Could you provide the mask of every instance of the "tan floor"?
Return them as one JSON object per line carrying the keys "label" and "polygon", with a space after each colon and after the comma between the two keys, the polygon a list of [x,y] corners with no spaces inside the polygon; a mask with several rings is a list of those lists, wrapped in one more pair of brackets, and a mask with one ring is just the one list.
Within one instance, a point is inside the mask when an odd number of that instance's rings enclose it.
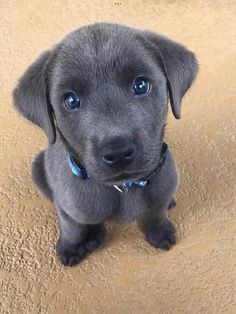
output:
{"label": "tan floor", "polygon": [[[236,195],[236,145],[236,1],[157,1],[153,0],[97,1],[0,0],[0,192],[0,313],[175,313],[236,313],[235,236],[236,230],[236,215],[235,211]],[[102,20],[119,22],[160,32],[185,44],[197,54],[200,62],[200,73],[196,82],[184,101],[182,119],[176,122],[170,113],[166,137],[176,157],[181,176],[181,183],[177,196],[178,207],[171,212],[170,216],[178,230],[178,243],[170,252],[159,252],[152,248],[144,241],[143,236],[135,227],[110,225],[107,239],[104,247],[73,269],[63,268],[56,259],[54,247],[58,232],[53,206],[38,194],[30,179],[30,162],[37,151],[45,146],[46,140],[42,132],[21,118],[12,108],[11,92],[16,80],[41,51],[49,47],[71,30],[82,25]]]}

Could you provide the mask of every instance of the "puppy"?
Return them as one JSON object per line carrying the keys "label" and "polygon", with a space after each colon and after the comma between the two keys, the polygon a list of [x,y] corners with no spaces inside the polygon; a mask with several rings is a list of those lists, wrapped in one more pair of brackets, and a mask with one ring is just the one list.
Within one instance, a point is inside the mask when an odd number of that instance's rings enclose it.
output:
{"label": "puppy", "polygon": [[144,31],[116,24],[99,23],[78,29],[68,35],[51,49],[43,53],[27,70],[20,80],[13,93],[15,106],[21,114],[44,130],[49,140],[48,148],[37,155],[32,165],[32,173],[33,181],[45,197],[55,203],[60,223],[60,235],[56,247],[57,256],[63,265],[74,266],[89,253],[98,248],[105,236],[104,222],[108,220],[117,220],[123,222],[137,222],[143,230],[146,240],[156,248],[167,250],[175,243],[175,230],[172,224],[166,217],[167,209],[176,205],[173,196],[177,189],[178,181],[178,174],[173,156],[163,139],[169,100],[174,117],[180,119],[181,100],[191,85],[197,73],[197,62],[194,54],[181,45],[162,36],[148,31]]}

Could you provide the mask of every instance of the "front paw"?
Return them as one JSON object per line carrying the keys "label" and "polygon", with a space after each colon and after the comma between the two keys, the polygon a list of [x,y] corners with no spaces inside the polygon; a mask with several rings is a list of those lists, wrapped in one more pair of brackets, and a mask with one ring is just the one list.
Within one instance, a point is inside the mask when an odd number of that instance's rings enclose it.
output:
{"label": "front paw", "polygon": [[81,261],[85,256],[98,248],[102,243],[105,237],[106,231],[104,224],[99,224],[95,225],[88,225],[88,232],[84,240],[76,244],[71,244],[60,238],[57,243],[56,247],[56,251],[59,261],[65,266],[73,267]]}
{"label": "front paw", "polygon": [[92,225],[88,226],[88,234],[85,240],[85,246],[88,252],[91,252],[95,250],[101,245],[105,238],[106,233],[106,229],[104,225],[102,224],[95,224],[97,225]]}
{"label": "front paw", "polygon": [[73,266],[77,264],[86,256],[87,252],[87,250],[83,242],[76,244],[69,244],[64,241],[60,238],[57,243],[56,246],[56,250],[57,256],[60,262],[65,266],[73,267]]}
{"label": "front paw", "polygon": [[144,232],[146,237],[146,240],[152,245],[157,248],[159,248],[165,250],[169,250],[176,242],[175,229],[172,223],[167,219],[166,219],[159,225],[152,224],[145,228]]}

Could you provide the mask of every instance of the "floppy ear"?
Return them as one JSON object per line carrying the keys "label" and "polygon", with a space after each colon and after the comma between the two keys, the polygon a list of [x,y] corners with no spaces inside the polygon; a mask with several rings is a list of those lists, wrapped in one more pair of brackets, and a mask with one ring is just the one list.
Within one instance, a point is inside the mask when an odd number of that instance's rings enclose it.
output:
{"label": "floppy ear", "polygon": [[43,129],[48,137],[49,143],[53,144],[56,140],[56,136],[55,127],[53,119],[53,111],[49,101],[46,85],[45,69],[50,55],[50,51],[46,51],[28,68],[24,74],[20,79],[16,87],[13,92],[13,97],[15,106],[20,113],[26,118],[34,123]]}
{"label": "floppy ear", "polygon": [[154,57],[162,68],[164,72],[167,79],[167,85],[169,93],[172,111],[176,119],[179,119],[181,115],[181,102],[183,97],[187,91],[190,87],[197,74],[198,66],[196,58],[194,54],[186,48],[178,43],[168,39],[163,36],[150,32],[144,32],[145,43],[145,47],[149,48],[152,53]]}

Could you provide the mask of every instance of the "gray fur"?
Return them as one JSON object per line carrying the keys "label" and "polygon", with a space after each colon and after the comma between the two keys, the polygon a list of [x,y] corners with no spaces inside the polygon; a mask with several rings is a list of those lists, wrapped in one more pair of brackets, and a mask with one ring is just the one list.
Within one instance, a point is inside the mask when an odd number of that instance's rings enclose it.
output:
{"label": "gray fur", "polygon": [[[72,266],[79,262],[85,255],[98,247],[104,239],[105,233],[104,221],[113,219],[125,222],[137,221],[143,230],[148,242],[158,248],[169,249],[175,242],[175,234],[174,227],[166,217],[167,208],[173,206],[173,195],[176,191],[178,183],[178,174],[174,160],[170,152],[159,173],[150,180],[150,184],[143,189],[133,188],[127,193],[122,194],[114,189],[113,185],[118,184],[128,178],[132,180],[148,176],[159,163],[168,108],[169,97],[173,113],[176,118],[180,118],[180,106],[182,98],[191,85],[197,73],[197,64],[194,54],[179,44],[159,35],[147,31],[143,31],[116,24],[100,23],[81,28],[68,35],[51,49],[40,56],[23,75],[14,91],[15,106],[25,117],[41,127],[48,136],[49,142],[47,149],[39,154],[33,163],[32,170],[33,180],[44,195],[54,203],[58,213],[60,224],[60,236],[56,248],[59,259],[65,265]],[[124,168],[115,169],[106,165],[101,158],[101,151],[105,142],[122,138],[131,141],[136,145],[136,155],[134,161]],[[90,180],[81,180],[72,173],[67,162],[68,151],[75,156],[91,175]],[[144,75],[151,81],[152,87],[150,93],[144,96],[134,96],[131,90],[133,80],[140,75]],[[79,94],[82,100],[82,107],[70,112],[63,104],[63,95],[70,90]],[[113,177],[119,174],[123,175],[119,182]]]}

